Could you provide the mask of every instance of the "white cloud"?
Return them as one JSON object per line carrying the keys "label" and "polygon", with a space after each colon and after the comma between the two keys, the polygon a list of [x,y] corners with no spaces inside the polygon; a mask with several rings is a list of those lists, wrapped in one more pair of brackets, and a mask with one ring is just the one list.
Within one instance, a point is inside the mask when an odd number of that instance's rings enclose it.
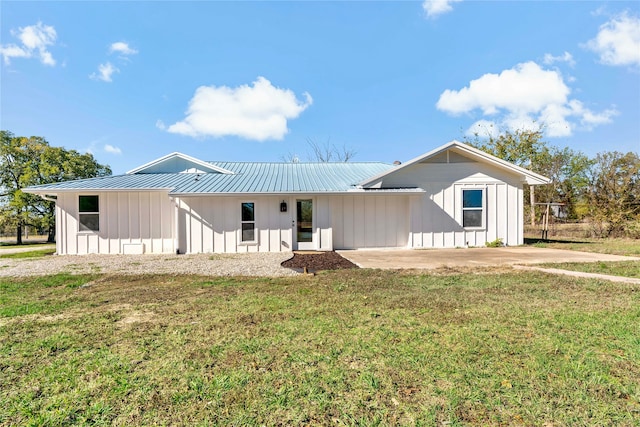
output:
{"label": "white cloud", "polygon": [[600,61],[606,65],[619,66],[629,65],[632,66],[640,66],[640,18],[631,16],[625,12],[617,17],[613,18],[601,26],[599,31],[595,38],[586,43],[586,47],[595,52],[600,56]]}
{"label": "white cloud", "polygon": [[424,0],[423,4],[423,8],[426,13],[428,17],[434,18],[439,15],[449,12],[453,10],[452,4],[463,0]]}
{"label": "white cloud", "polygon": [[112,74],[119,72],[119,69],[109,62],[103,64],[99,64],[98,69],[98,73],[93,73],[89,76],[91,79],[104,81],[105,82],[112,82]]}
{"label": "white cloud", "polygon": [[294,92],[288,89],[282,89],[273,86],[270,81],[263,77],[258,77],[252,85],[244,85],[233,88],[225,86],[202,86],[197,88],[187,110],[185,119],[167,127],[168,132],[197,137],[211,136],[220,137],[227,135],[233,135],[248,139],[263,141],[269,139],[281,139],[288,133],[287,120],[296,118],[308,107],[312,104],[312,98],[308,93],[304,93],[304,101],[298,100]]}
{"label": "white cloud", "polygon": [[[115,66],[110,62],[106,62],[105,64],[99,64],[97,73],[92,73],[89,77],[94,80],[100,80],[106,82],[112,82],[112,77],[114,73],[119,73],[120,69]],[[113,42],[109,48],[109,53],[119,53],[120,63],[125,63],[129,61],[128,55],[133,55],[138,53],[138,51],[132,48],[125,42]]]}
{"label": "white cloud", "polygon": [[557,62],[565,62],[572,67],[575,66],[575,61],[573,57],[570,53],[565,51],[563,55],[555,56],[549,53],[545,54],[543,59],[543,63],[547,65],[551,65]]}
{"label": "white cloud", "polygon": [[108,153],[119,155],[123,153],[122,152],[120,148],[113,146],[109,144],[106,144],[104,147],[104,151]]}
{"label": "white cloud", "polygon": [[550,103],[563,103],[570,91],[557,71],[543,70],[535,62],[526,62],[511,69],[505,70],[500,74],[486,74],[478,79],[471,81],[469,86],[458,91],[452,90],[445,90],[441,95],[437,105],[438,109],[455,114],[472,111],[477,108],[482,109],[485,115],[496,114],[501,108],[516,112],[521,111],[529,112],[538,111],[544,106]]}
{"label": "white cloud", "polygon": [[537,129],[542,125],[548,137],[570,136],[577,127],[588,130],[597,125],[609,123],[617,111],[613,108],[597,113],[590,110],[577,100],[569,98],[570,90],[559,71],[544,69],[534,62],[526,62],[497,74],[486,74],[471,82],[468,86],[456,91],[447,89],[441,95],[436,105],[439,110],[452,114],[471,113],[479,109],[483,116],[493,117],[491,122],[484,120],[477,121],[466,133],[476,134],[478,125],[483,126],[488,123],[498,123],[498,127],[505,127],[511,130]]}
{"label": "white cloud", "polygon": [[55,66],[56,62],[48,48],[50,46],[54,45],[57,38],[57,33],[53,26],[43,25],[41,21],[36,24],[31,26],[19,28],[19,30],[11,30],[11,34],[15,37],[20,40],[21,45],[12,44],[4,45],[0,45],[0,54],[3,56],[5,64],[9,64],[12,58],[28,58],[37,57],[44,65]]}
{"label": "white cloud", "polygon": [[116,43],[112,43],[109,49],[110,54],[111,53],[118,53],[125,56],[129,55],[133,55],[138,53],[138,51],[130,47],[127,43],[123,42],[114,42]]}

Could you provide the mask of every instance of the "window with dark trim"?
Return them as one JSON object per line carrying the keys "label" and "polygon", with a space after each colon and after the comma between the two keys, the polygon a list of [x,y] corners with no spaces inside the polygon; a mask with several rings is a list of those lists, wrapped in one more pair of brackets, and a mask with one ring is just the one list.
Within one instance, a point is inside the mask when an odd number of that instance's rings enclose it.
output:
{"label": "window with dark trim", "polygon": [[79,231],[99,231],[99,196],[95,195],[79,195]]}
{"label": "window with dark trim", "polygon": [[484,191],[481,189],[462,189],[462,219],[463,227],[476,228],[482,228],[484,224],[483,222],[484,216]]}
{"label": "window with dark trim", "polygon": [[255,206],[253,202],[243,202],[241,205],[241,242],[256,242],[255,214]]}

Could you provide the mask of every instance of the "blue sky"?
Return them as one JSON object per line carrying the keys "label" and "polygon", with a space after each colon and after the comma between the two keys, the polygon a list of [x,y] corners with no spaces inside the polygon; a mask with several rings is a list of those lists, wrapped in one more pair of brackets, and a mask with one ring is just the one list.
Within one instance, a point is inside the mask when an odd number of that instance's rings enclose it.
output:
{"label": "blue sky", "polygon": [[593,155],[603,150],[640,151],[640,2],[521,1],[438,1],[420,2],[207,2],[51,2],[6,1],[0,2],[0,127],[21,136],[43,135],[52,145],[94,153],[99,162],[111,165],[114,173],[121,173],[176,150],[205,160],[276,161],[293,154],[307,160],[309,139],[357,151],[354,161],[405,161],[466,134],[544,125],[547,142]]}

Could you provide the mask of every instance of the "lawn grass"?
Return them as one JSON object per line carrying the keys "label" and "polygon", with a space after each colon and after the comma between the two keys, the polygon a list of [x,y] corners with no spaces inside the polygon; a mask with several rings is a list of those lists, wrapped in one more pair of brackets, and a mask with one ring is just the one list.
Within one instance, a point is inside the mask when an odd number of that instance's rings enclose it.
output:
{"label": "lawn grass", "polygon": [[618,239],[612,238],[604,239],[582,238],[576,239],[559,237],[548,240],[542,240],[538,238],[531,237],[525,239],[525,244],[541,247],[557,249],[563,249],[599,253],[629,256],[640,257],[640,239]]}
{"label": "lawn grass", "polygon": [[345,270],[308,277],[261,279],[172,276],[55,276],[37,279],[0,279],[1,307],[11,307],[0,314],[0,425],[549,425],[610,425],[637,426],[640,421],[640,286],[508,270],[430,275],[391,271]]}
{"label": "lawn grass", "polygon": [[636,261],[622,261],[620,262],[600,262],[578,263],[557,263],[541,264],[540,267],[548,267],[567,270],[602,274],[635,278],[640,278],[640,262]]}
{"label": "lawn grass", "polygon": [[34,258],[38,258],[46,256],[53,255],[56,251],[55,247],[50,248],[41,249],[9,253],[0,253],[0,259],[15,259]]}

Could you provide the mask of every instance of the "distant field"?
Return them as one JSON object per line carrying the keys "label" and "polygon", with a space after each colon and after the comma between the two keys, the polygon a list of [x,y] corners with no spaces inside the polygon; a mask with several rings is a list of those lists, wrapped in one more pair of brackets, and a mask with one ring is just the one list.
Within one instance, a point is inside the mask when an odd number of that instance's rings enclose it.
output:
{"label": "distant field", "polygon": [[640,425],[640,286],[502,270],[481,270],[467,274],[440,271],[422,275],[385,271],[349,270],[304,277],[272,279],[214,278],[187,276],[56,276],[28,279],[0,279],[0,425],[485,425]]}

